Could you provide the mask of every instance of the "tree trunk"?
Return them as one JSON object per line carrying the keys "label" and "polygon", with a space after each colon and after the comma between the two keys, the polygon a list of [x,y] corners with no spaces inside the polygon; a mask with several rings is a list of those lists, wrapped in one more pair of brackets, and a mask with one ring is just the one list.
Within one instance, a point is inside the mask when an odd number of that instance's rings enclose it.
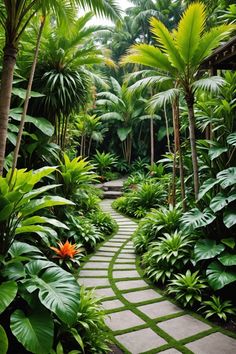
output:
{"label": "tree trunk", "polygon": [[194,99],[193,95],[190,94],[189,96],[186,96],[186,98],[188,109],[189,127],[189,131],[191,148],[192,162],[193,167],[194,185],[194,189],[195,199],[197,202],[199,190],[199,183],[198,166],[197,151],[196,147],[195,126],[194,104]]}
{"label": "tree trunk", "polygon": [[154,163],[154,122],[153,117],[151,117],[150,122],[150,143],[151,147],[150,145],[151,154],[150,159],[151,157],[151,167],[153,167]]}
{"label": "tree trunk", "polygon": [[36,45],[33,62],[32,65],[29,78],[24,104],[19,130],[17,138],[16,146],[14,150],[11,178],[12,178],[14,171],[17,166],[17,163],[21,141],[24,128],[25,120],[28,108],[32,86],[33,81],[36,67],[37,63],[38,56],[40,44],[42,33],[45,23],[45,17],[42,17],[41,21],[38,35]]}
{"label": "tree trunk", "polygon": [[166,128],[167,144],[168,148],[168,152],[171,153],[170,139],[169,128],[168,119],[166,109],[166,105],[164,105],[164,113]]}
{"label": "tree trunk", "polygon": [[3,171],[6,146],[7,137],[8,121],[10,107],[13,79],[14,71],[15,63],[16,65],[17,49],[9,45],[4,48],[4,54],[2,70],[1,84],[0,95],[0,175],[2,175]]}
{"label": "tree trunk", "polygon": [[178,151],[179,155],[179,165],[180,175],[181,189],[181,193],[182,201],[183,211],[186,211],[186,201],[184,175],[184,171],[182,153],[180,138],[179,123],[179,100],[180,99],[176,98],[172,106],[173,117],[174,137],[174,142],[176,149],[176,154]]}

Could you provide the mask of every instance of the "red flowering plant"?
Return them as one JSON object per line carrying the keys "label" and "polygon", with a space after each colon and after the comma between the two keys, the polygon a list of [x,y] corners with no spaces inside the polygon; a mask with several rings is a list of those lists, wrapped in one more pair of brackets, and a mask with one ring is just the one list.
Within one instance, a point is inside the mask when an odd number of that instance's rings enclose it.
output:
{"label": "red flowering plant", "polygon": [[59,264],[61,265],[65,264],[72,272],[75,268],[77,269],[80,265],[80,260],[83,256],[83,253],[84,249],[81,244],[74,244],[70,243],[67,239],[66,243],[58,242],[58,248],[54,247],[50,247],[56,254],[55,258],[59,259]]}

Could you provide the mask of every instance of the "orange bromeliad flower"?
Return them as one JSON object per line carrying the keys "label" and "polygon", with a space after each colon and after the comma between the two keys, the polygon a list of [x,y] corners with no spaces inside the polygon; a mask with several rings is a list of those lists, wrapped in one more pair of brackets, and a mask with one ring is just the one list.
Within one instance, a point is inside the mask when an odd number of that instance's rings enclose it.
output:
{"label": "orange bromeliad flower", "polygon": [[72,258],[77,254],[81,252],[77,249],[76,250],[77,245],[76,244],[72,244],[67,240],[64,244],[60,242],[58,244],[59,248],[53,247],[49,247],[60,257],[58,258],[63,258],[63,259],[68,257],[71,258]]}

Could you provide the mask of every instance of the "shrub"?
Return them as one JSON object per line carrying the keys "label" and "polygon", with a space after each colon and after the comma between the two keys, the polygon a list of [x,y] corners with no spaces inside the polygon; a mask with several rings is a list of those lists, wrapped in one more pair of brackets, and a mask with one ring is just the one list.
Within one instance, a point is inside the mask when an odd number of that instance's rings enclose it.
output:
{"label": "shrub", "polygon": [[203,305],[198,309],[204,313],[205,318],[211,318],[209,317],[217,318],[217,316],[220,320],[227,321],[228,317],[234,315],[236,315],[236,308],[232,305],[231,301],[224,301],[217,296],[213,295],[212,297],[211,295],[211,300],[203,301]]}
{"label": "shrub", "polygon": [[178,301],[185,307],[189,306],[192,307],[196,304],[202,303],[202,292],[207,286],[206,281],[199,276],[199,272],[197,271],[192,274],[190,270],[186,270],[186,274],[181,274],[175,275],[175,279],[171,280],[167,290],[169,294],[173,294]]}
{"label": "shrub", "polygon": [[116,222],[113,219],[110,215],[110,214],[102,212],[102,211],[99,210],[88,214],[88,217],[96,228],[102,233],[106,236],[111,235],[115,230],[117,226]]}
{"label": "shrub", "polygon": [[191,254],[193,246],[193,238],[189,235],[177,231],[171,234],[166,233],[155,242],[151,243],[147,252],[143,257],[143,261],[146,267],[147,267],[145,271],[148,277],[152,280],[156,282],[160,281],[164,283],[171,278],[176,271],[180,271],[184,268],[191,258]]}
{"label": "shrub", "polygon": [[103,152],[101,153],[98,151],[96,151],[96,153],[93,158],[92,162],[93,162],[96,168],[96,170],[100,177],[101,182],[105,181],[106,180],[105,176],[107,172],[110,172],[112,167],[116,164],[117,159],[116,156],[111,153],[107,153]]}

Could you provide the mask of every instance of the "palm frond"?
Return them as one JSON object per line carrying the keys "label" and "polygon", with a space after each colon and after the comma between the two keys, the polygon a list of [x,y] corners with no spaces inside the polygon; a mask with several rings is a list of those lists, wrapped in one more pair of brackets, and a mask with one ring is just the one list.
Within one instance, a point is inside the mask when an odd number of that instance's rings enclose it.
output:
{"label": "palm frond", "polygon": [[172,65],[176,68],[181,71],[184,69],[184,63],[175,45],[174,38],[164,24],[159,20],[155,18],[152,18],[150,22],[151,26],[151,30],[155,37],[158,41],[160,44],[162,49],[168,56],[168,58]]}
{"label": "palm frond", "polygon": [[175,70],[168,59],[167,55],[163,54],[159,49],[151,45],[145,44],[139,44],[132,46],[127,55],[123,56],[121,60],[121,64],[123,65],[132,63],[156,68],[157,69],[163,70],[166,72],[174,73]]}
{"label": "palm frond", "polygon": [[201,3],[192,3],[187,9],[183,15],[182,19],[180,21],[176,35],[176,43],[179,50],[180,54],[184,60],[185,64],[189,64],[194,55],[195,52],[199,45],[200,39],[205,26],[206,19],[206,15],[205,6]]}
{"label": "palm frond", "polygon": [[156,109],[164,106],[169,103],[172,103],[175,98],[179,95],[180,91],[177,89],[173,88],[162,92],[160,92],[152,97],[149,102],[147,106],[147,107],[150,111],[151,112],[155,112]]}
{"label": "palm frond", "polygon": [[156,85],[168,81],[172,82],[172,78],[171,78],[167,76],[152,76],[150,77],[144,78],[139,80],[129,87],[128,90],[129,92],[140,91],[148,87],[156,87]]}
{"label": "palm frond", "polygon": [[108,112],[110,113],[106,113],[100,116],[101,119],[104,120],[116,120],[123,121],[123,119],[122,115],[116,112]]}
{"label": "palm frond", "polygon": [[208,78],[205,78],[195,81],[192,86],[194,90],[198,90],[199,89],[212,92],[219,92],[220,88],[225,85],[226,82],[225,81],[222,77],[216,76],[212,76]]}
{"label": "palm frond", "polygon": [[80,6],[85,10],[90,9],[96,15],[102,17],[106,17],[112,20],[116,21],[121,19],[121,10],[116,1],[112,0],[75,0],[78,4]]}

